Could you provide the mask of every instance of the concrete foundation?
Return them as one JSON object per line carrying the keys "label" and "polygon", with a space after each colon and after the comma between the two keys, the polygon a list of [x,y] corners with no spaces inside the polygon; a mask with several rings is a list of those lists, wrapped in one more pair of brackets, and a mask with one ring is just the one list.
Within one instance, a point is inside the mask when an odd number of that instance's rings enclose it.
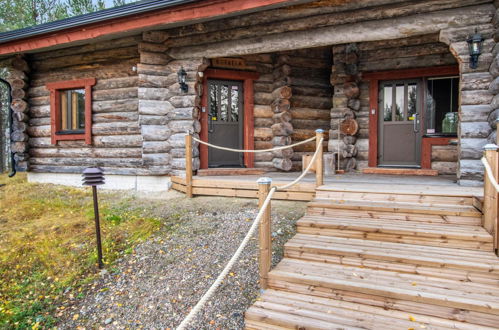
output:
{"label": "concrete foundation", "polygon": [[[118,190],[127,190],[149,192],[167,192],[171,187],[171,180],[169,176],[137,176],[115,175],[105,175],[105,184],[99,187],[103,189]],[[81,174],[57,173],[42,173],[28,172],[28,181],[36,183],[47,183],[78,187],[82,187],[82,178]]]}

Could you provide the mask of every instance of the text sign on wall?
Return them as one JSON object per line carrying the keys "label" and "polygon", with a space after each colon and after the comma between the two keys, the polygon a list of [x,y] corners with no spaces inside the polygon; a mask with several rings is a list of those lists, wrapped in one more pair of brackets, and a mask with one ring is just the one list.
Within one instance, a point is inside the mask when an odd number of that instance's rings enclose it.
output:
{"label": "text sign on wall", "polygon": [[229,68],[234,69],[245,69],[246,67],[246,61],[240,58],[216,58],[211,60],[211,63],[213,67]]}

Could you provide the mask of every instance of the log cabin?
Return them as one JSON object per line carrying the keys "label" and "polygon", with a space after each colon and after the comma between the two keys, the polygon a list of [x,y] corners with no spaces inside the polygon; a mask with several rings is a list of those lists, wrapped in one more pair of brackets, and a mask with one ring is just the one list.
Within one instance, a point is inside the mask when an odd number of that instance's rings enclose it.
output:
{"label": "log cabin", "polygon": [[[290,144],[311,137],[318,128],[326,130],[325,155],[331,165],[349,171],[373,171],[387,169],[417,170],[454,176],[462,186],[479,184],[483,177],[482,148],[488,141],[495,142],[499,99],[499,61],[496,43],[496,2],[491,0],[351,1],[344,0],[290,1],[211,0],[207,1],[156,1],[132,4],[25,29],[0,34],[0,66],[6,70],[5,79],[11,87],[13,118],[11,142],[17,170],[29,172],[30,179],[51,182],[74,182],[85,166],[101,166],[116,188],[140,188],[158,183],[157,187],[167,188],[169,176],[179,174],[185,169],[184,134],[188,131],[209,142],[245,149],[263,149]],[[261,168],[270,171],[297,171],[301,169],[302,157],[314,150],[314,142],[282,152],[236,155],[194,145],[194,168],[231,167]],[[475,35],[479,37],[480,54],[473,66],[467,40]],[[179,72],[183,74],[185,85],[179,85]]]}
{"label": "log cabin", "polygon": [[[497,119],[499,112],[499,0],[292,0],[161,0],[141,2],[25,29],[0,34],[0,64],[11,92],[12,125],[11,148],[17,171],[28,171],[29,181],[79,185],[82,170],[89,166],[103,167],[110,188],[162,191],[172,187],[187,193],[250,197],[257,197],[256,183],[196,179],[198,185],[192,188],[192,172],[222,168],[256,170],[278,173],[302,170],[304,160],[316,150],[316,141],[277,151],[236,154],[212,149],[186,138],[186,132],[202,141],[231,148],[259,150],[291,145],[314,136],[318,128],[324,130],[324,173],[333,177],[337,169],[353,173],[395,173],[399,179],[357,184],[349,180],[310,188],[305,182],[289,191],[277,191],[275,198],[309,200],[306,216],[298,221],[298,234],[285,245],[284,258],[271,272],[270,218],[260,228],[260,279],[262,295],[245,314],[246,329],[325,329],[338,328],[399,329],[423,328],[494,329],[499,323],[499,274],[498,195],[480,160],[485,144],[497,142]],[[459,184],[423,186],[410,174],[448,176]],[[497,145],[486,147],[497,181]],[[485,199],[473,185],[481,186],[485,176]]]}

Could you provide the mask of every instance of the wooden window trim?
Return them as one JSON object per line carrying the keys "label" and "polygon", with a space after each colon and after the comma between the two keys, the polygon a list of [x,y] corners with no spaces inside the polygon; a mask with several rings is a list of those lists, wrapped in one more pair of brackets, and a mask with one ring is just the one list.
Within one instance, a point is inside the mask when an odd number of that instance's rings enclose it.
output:
{"label": "wooden window trim", "polygon": [[[84,140],[86,144],[90,145],[92,141],[92,88],[96,83],[96,78],[83,79],[66,81],[61,81],[49,83],[46,84],[46,88],[50,90],[50,105],[51,127],[51,143],[55,145],[57,141],[78,140]],[[78,89],[76,88],[85,89],[85,129],[84,133],[79,133],[75,134],[71,133],[65,133],[61,132],[60,121],[60,92],[69,89]]]}
{"label": "wooden window trim", "polygon": [[[369,116],[369,140],[368,163],[368,167],[377,167],[378,163],[378,117],[379,113],[378,104],[378,95],[379,81],[384,80],[395,80],[402,79],[423,78],[434,77],[455,75],[459,75],[459,68],[456,64],[451,66],[444,66],[410,69],[373,72],[368,72],[363,74],[363,80],[369,81],[370,85],[369,97],[370,101]],[[422,160],[424,155],[422,153]]]}
{"label": "wooden window trim", "polygon": [[[208,68],[203,73],[203,86],[202,107],[206,108],[205,112],[201,111],[200,118],[201,125],[200,140],[208,142],[208,92],[208,79],[221,79],[243,81],[244,99],[243,148],[247,150],[254,150],[254,98],[253,81],[259,78],[259,74],[256,72],[241,71],[218,69],[214,69]],[[205,145],[200,145],[200,169],[208,169],[208,147]],[[254,153],[244,153],[244,165],[248,168],[254,168]]]}
{"label": "wooden window trim", "polygon": [[422,152],[421,161],[421,169],[431,169],[432,146],[437,145],[450,145],[452,140],[456,140],[456,137],[422,137],[422,145],[421,154]]}

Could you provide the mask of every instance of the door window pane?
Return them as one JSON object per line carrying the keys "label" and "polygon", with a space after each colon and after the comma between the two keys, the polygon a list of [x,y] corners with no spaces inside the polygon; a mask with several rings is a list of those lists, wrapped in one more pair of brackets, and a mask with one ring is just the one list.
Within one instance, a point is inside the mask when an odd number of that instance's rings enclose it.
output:
{"label": "door window pane", "polygon": [[238,86],[232,86],[231,91],[231,121],[234,122],[238,122],[239,110],[239,90]]}
{"label": "door window pane", "polygon": [[397,84],[399,85],[396,85],[395,106],[395,116],[394,121],[404,121],[405,103],[405,87],[402,83],[402,85]]}
{"label": "door window pane", "polygon": [[392,106],[393,92],[393,88],[390,86],[385,86],[383,89],[383,101],[384,121],[391,121],[392,119]]}
{"label": "door window pane", "polygon": [[85,89],[74,89],[72,90],[64,90],[59,92],[60,98],[60,105],[61,131],[79,131],[85,129]]}
{"label": "door window pane", "polygon": [[220,121],[228,121],[229,105],[229,86],[227,85],[221,85],[221,89],[220,92],[221,96],[220,103]]}
{"label": "door window pane", "polygon": [[217,121],[218,101],[218,96],[219,94],[217,85],[211,85],[209,89],[209,116],[210,116],[209,120]]}
{"label": "door window pane", "polygon": [[409,84],[408,85],[408,104],[407,119],[411,121],[415,120],[415,115],[417,111],[417,84],[413,83]]}

